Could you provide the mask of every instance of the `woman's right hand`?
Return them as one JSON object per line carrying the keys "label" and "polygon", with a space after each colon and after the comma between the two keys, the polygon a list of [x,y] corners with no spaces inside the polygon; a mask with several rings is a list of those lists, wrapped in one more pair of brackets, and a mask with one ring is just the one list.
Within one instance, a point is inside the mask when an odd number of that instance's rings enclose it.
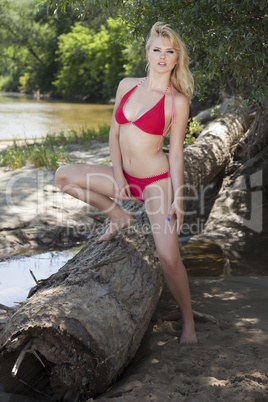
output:
{"label": "woman's right hand", "polygon": [[127,181],[122,172],[122,175],[114,175],[114,188],[115,198],[122,199],[129,199],[132,197],[130,189]]}

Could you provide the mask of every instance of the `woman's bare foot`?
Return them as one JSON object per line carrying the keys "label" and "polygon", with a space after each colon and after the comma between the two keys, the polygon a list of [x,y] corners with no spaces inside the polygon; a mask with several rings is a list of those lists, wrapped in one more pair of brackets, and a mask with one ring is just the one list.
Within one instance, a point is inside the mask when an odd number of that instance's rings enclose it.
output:
{"label": "woman's bare foot", "polygon": [[196,344],[198,342],[195,330],[195,326],[193,321],[192,323],[187,324],[183,324],[182,333],[179,342],[180,343]]}
{"label": "woman's bare foot", "polygon": [[103,235],[98,239],[97,238],[96,243],[100,243],[106,241],[110,241],[119,231],[128,227],[132,225],[134,221],[134,220],[133,216],[129,215],[125,215],[125,217],[119,219],[115,222],[111,221],[110,224]]}

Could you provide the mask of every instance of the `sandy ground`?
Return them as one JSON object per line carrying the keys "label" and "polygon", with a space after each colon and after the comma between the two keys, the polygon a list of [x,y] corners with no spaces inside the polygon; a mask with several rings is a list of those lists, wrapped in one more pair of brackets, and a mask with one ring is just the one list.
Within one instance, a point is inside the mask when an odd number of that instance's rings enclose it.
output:
{"label": "sandy ground", "polygon": [[194,309],[205,313],[212,314],[219,322],[215,324],[197,322],[197,332],[199,341],[198,345],[178,345],[178,338],[180,327],[180,323],[173,321],[163,321],[158,318],[174,307],[174,303],[168,291],[165,289],[158,305],[154,318],[158,320],[152,323],[134,360],[119,381],[105,394],[95,399],[100,402],[117,401],[189,401],[193,402],[222,401],[268,401],[268,350],[267,346],[268,336],[268,316],[267,295],[268,277],[227,277],[225,278],[190,278],[190,282]]}
{"label": "sandy ground", "polygon": [[[267,299],[268,277],[234,276],[236,277],[190,277],[190,283],[194,311],[213,315],[217,319],[217,323],[207,323],[197,322],[197,332],[199,341],[198,345],[179,345],[178,340],[181,324],[177,321],[166,321],[167,314],[175,309],[176,304],[165,287],[149,328],[133,361],[116,383],[104,394],[88,401],[106,402],[111,401],[123,402],[134,401],[187,401],[191,402],[224,401],[263,402],[268,400],[268,306]],[[27,233],[31,229],[42,228],[46,220],[52,225],[59,221],[62,226],[67,220],[78,223],[82,221],[85,213],[91,214],[85,206],[77,206],[77,202],[69,197],[60,193],[53,184],[53,172],[26,167],[18,171],[1,172],[0,189],[0,233],[12,235],[13,229],[24,228]],[[97,158],[104,163],[109,150],[103,146],[102,152],[93,149],[87,156],[78,150],[74,152],[74,158],[88,162]],[[35,399],[24,396],[6,394],[0,386],[0,402],[20,402],[41,401],[40,396]],[[0,243],[6,254],[16,248],[9,238],[5,235]]]}

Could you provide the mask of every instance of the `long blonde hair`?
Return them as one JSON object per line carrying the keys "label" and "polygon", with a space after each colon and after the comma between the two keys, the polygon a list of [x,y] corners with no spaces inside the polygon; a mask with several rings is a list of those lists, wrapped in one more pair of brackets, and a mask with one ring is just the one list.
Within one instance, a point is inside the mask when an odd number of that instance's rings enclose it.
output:
{"label": "long blonde hair", "polygon": [[[158,37],[167,37],[170,41],[173,47],[176,51],[178,55],[178,61],[171,73],[171,81],[174,87],[181,93],[187,96],[190,103],[193,96],[194,88],[194,80],[192,75],[189,69],[189,57],[185,45],[178,34],[166,24],[160,22],[156,22],[152,27],[146,43],[146,47],[147,59],[148,57],[148,52],[153,40]],[[148,72],[149,70],[149,65],[147,64]]]}

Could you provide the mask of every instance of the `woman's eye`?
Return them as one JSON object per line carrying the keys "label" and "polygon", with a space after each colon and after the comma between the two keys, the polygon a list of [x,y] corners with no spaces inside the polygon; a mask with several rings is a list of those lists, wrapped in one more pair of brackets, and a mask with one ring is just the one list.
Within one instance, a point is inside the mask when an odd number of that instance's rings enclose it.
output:
{"label": "woman's eye", "polygon": [[154,52],[159,52],[159,49],[154,49]]}
{"label": "woman's eye", "polygon": [[170,51],[167,52],[173,54],[174,54],[174,51],[170,50]]}

